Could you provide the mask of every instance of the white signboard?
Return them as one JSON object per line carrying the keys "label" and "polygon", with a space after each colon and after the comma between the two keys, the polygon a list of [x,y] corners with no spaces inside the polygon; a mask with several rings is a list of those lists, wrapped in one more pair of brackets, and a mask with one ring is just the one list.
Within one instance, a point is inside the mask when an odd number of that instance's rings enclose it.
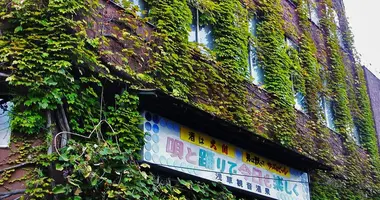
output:
{"label": "white signboard", "polygon": [[293,169],[279,163],[262,157],[254,153],[246,151],[228,143],[193,130],[174,122],[149,112],[144,112],[144,130],[147,134],[145,138],[145,144],[142,155],[144,161],[187,174],[222,183],[235,188],[264,196],[282,200],[310,200],[308,177],[307,173]]}

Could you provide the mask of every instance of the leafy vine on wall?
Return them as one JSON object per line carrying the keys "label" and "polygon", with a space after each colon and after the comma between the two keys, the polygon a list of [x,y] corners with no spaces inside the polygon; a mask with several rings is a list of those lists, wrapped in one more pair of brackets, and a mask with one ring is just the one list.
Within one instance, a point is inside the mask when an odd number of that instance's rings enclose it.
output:
{"label": "leafy vine on wall", "polygon": [[[268,136],[290,148],[311,142],[306,139],[296,141],[296,116],[291,76],[295,76],[294,87],[305,95],[308,107],[308,114],[315,120],[319,120],[318,93],[322,86],[317,58],[303,1],[298,2],[298,11],[302,32],[299,52],[287,47],[284,40],[285,22],[282,15],[283,9],[280,0],[260,1],[257,5],[237,0],[205,0],[197,1],[177,0],[147,1],[150,10],[143,19],[136,14],[137,8],[129,3],[124,4],[125,11],[120,11],[118,18],[99,23],[104,16],[97,14],[107,9],[108,3],[93,1],[26,0],[21,3],[1,2],[0,63],[0,69],[12,73],[7,82],[15,95],[12,100],[14,104],[12,127],[17,132],[40,136],[45,143],[40,147],[41,153],[56,144],[52,140],[58,132],[73,132],[87,137],[92,130],[97,135],[88,139],[68,134],[67,138],[72,138],[66,147],[59,150],[59,155],[42,153],[32,161],[37,167],[34,173],[28,175],[26,196],[37,199],[54,195],[61,198],[84,199],[98,191],[96,198],[198,199],[237,199],[227,189],[220,185],[173,179],[149,172],[150,165],[138,165],[138,152],[142,147],[144,134],[138,127],[141,121],[138,109],[138,98],[124,88],[157,87],[180,99],[241,126],[254,130],[259,126],[256,112],[250,109],[247,66],[249,41],[248,22],[250,16],[255,15],[259,18],[256,42],[259,64],[265,71],[265,88],[273,97],[265,114],[274,121],[269,126]],[[342,157],[343,164],[338,163],[333,173],[318,172],[311,175],[315,181],[334,183],[334,187],[313,184],[313,199],[339,199],[362,198],[366,195],[376,196],[379,187],[377,179],[372,180],[372,165],[362,159],[353,142],[347,139],[348,156]],[[344,76],[345,71],[336,35],[327,34],[331,60],[333,66],[331,88],[337,103],[335,108],[339,133],[348,136],[350,128],[351,119]],[[191,7],[199,9],[202,23],[212,25],[216,48],[210,50],[203,46],[187,41],[192,19]],[[315,156],[331,164],[341,159],[333,157],[325,129],[318,123],[309,125],[321,142]],[[362,73],[357,73],[362,87],[357,92],[362,101],[358,100],[360,109],[361,130],[371,132],[370,109]],[[114,22],[119,25],[111,28],[121,34],[90,35],[88,30],[106,31],[101,27]],[[150,31],[151,39],[138,32],[140,25],[148,20],[156,26]],[[372,156],[376,153],[373,144],[373,135],[362,134],[365,146]],[[104,50],[104,46],[126,42],[118,53]],[[133,71],[132,57],[138,57],[141,66],[149,66],[141,71]],[[322,18],[322,25],[333,30],[331,13]],[[106,56],[121,57],[122,62],[118,64],[104,60]],[[53,179],[48,176],[52,168],[61,172],[61,177]],[[140,57],[133,49],[141,48],[146,55]],[[110,126],[104,125],[94,126],[104,119]],[[364,174],[365,178],[355,179],[355,174]],[[129,76],[114,75],[115,71]],[[144,56],[148,56],[150,60],[144,60]],[[359,187],[361,192],[354,192]],[[361,183],[367,181],[368,185]]]}

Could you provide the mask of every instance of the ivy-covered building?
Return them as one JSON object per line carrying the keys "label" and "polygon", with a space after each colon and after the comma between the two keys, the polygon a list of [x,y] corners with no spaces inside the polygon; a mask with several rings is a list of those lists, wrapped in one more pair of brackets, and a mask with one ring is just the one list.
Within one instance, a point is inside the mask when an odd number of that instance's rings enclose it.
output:
{"label": "ivy-covered building", "polygon": [[380,199],[380,163],[375,121],[377,115],[372,91],[353,44],[353,38],[346,19],[342,0],[127,0],[120,1],[89,0],[3,0],[0,6],[0,199],[261,199],[348,199]]}

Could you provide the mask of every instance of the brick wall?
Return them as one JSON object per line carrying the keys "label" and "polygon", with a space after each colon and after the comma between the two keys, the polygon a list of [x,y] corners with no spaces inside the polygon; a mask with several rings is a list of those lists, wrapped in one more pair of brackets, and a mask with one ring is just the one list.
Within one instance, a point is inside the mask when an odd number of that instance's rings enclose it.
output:
{"label": "brick wall", "polygon": [[[247,83],[247,87],[249,94],[248,98],[250,103],[249,108],[257,120],[257,125],[261,127],[256,127],[259,134],[265,134],[267,127],[271,123],[270,118],[264,114],[271,111],[269,107],[271,96],[264,90],[252,84]],[[299,141],[299,150],[304,153],[312,157],[320,150],[320,140],[316,134],[323,134],[311,130],[313,123],[308,116],[303,113],[297,111],[297,129]],[[111,4],[107,4],[104,11],[99,12],[103,14],[102,19],[96,21],[100,23],[104,23],[104,26],[96,25],[97,30],[91,30],[94,37],[97,37],[103,34],[112,35],[116,35],[120,34],[112,27],[121,25],[114,20],[110,20],[106,23],[101,21],[105,19],[116,19],[118,16],[119,8]],[[288,0],[282,0],[281,4],[284,6],[284,18],[286,22],[285,26],[293,25],[295,32],[299,35],[293,35],[289,32],[285,33],[297,42],[301,33],[298,22],[296,6]],[[331,148],[335,158],[334,164],[344,164],[342,159],[346,154],[343,139],[336,133],[330,130],[328,138],[323,139],[327,142],[328,146],[322,148]],[[318,26],[312,23],[311,29],[313,38],[318,50],[317,56],[322,64],[327,64],[327,60],[325,40],[322,29]],[[116,56],[122,48],[133,48],[133,43],[126,41],[120,41],[115,37],[112,36],[108,46],[102,47],[115,53],[112,57],[105,57],[104,59],[115,63],[122,64],[121,60]],[[154,26],[147,24],[135,24],[140,27],[134,35],[142,38],[147,41],[154,39],[150,34]],[[149,57],[145,57],[145,62],[136,67],[136,62],[129,62],[131,68],[136,71],[143,72],[149,64]],[[352,72],[352,54],[343,49],[344,55],[344,61],[348,72]],[[339,0],[334,0],[334,6],[341,19],[344,18],[343,6]],[[366,157],[364,151],[358,147],[358,150],[364,158]],[[340,26],[345,27],[346,20],[342,20]],[[140,50],[136,48],[136,54],[143,54]],[[203,100],[198,98],[192,100],[203,102]],[[147,34],[142,34],[143,30],[147,30]],[[292,29],[285,28],[287,31]]]}

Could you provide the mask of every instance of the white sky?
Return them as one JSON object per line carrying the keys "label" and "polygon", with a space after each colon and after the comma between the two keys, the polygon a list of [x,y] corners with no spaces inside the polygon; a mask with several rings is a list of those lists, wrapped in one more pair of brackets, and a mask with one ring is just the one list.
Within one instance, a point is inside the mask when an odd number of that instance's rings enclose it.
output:
{"label": "white sky", "polygon": [[346,10],[346,14],[348,19],[354,35],[355,45],[356,48],[361,55],[362,63],[368,68],[376,75],[380,78],[380,41],[379,37],[380,33],[380,0],[344,0]]}

